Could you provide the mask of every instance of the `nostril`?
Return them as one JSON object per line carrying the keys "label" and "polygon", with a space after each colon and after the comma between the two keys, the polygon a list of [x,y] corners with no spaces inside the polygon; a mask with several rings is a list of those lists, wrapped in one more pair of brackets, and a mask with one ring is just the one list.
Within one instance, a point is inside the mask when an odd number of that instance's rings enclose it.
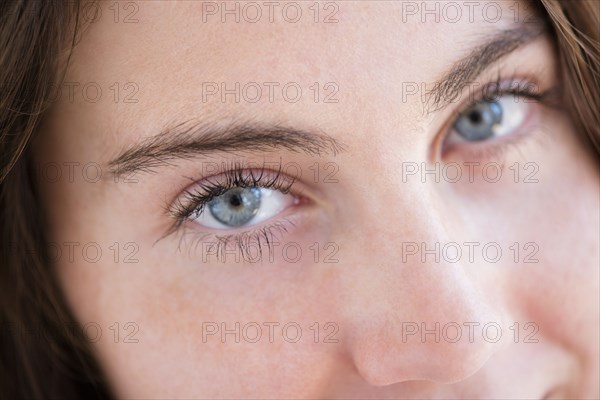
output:
{"label": "nostril", "polygon": [[540,399],[545,400],[562,399],[569,398],[571,397],[567,395],[566,388],[562,387],[554,387],[546,392],[546,394]]}
{"label": "nostril", "polygon": [[488,342],[481,340],[476,340],[472,342],[462,340],[458,342],[425,343],[420,347],[415,347],[415,351],[419,351],[422,360],[421,369],[419,370],[421,379],[443,384],[451,384],[462,381],[470,377],[479,371],[495,353],[498,349],[498,344]]}

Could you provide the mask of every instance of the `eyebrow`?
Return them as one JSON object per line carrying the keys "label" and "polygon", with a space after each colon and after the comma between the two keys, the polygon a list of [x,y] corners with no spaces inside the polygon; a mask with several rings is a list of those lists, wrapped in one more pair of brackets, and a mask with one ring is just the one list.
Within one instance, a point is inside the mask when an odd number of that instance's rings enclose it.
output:
{"label": "eyebrow", "polygon": [[248,123],[234,123],[220,127],[213,124],[198,124],[188,121],[173,126],[128,148],[108,163],[112,175],[116,177],[137,172],[151,172],[158,167],[172,165],[172,161],[192,159],[201,155],[213,154],[217,152],[229,153],[252,152],[265,152],[283,150],[319,157],[330,154],[334,156],[345,150],[345,146],[330,136],[322,132],[311,132],[278,125],[270,125],[266,126]]}
{"label": "eyebrow", "polygon": [[426,115],[441,110],[458,98],[464,88],[492,65],[522,46],[531,42],[547,32],[547,25],[538,19],[534,22],[521,23],[517,28],[501,31],[486,42],[478,46],[466,56],[453,64],[441,79],[437,80],[431,89],[426,91],[425,110]]}

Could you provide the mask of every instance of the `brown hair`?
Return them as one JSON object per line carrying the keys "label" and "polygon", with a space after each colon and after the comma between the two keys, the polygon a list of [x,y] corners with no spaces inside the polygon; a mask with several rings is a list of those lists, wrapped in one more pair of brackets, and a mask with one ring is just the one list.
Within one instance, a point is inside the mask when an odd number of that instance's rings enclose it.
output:
{"label": "brown hair", "polygon": [[[0,100],[0,323],[0,393],[8,397],[108,398],[111,394],[89,346],[82,336],[73,334],[67,327],[76,321],[68,307],[56,279],[44,257],[44,231],[38,222],[42,219],[30,168],[29,144],[52,95],[49,83],[66,70],[69,55],[80,27],[79,21],[80,1],[67,2],[31,0],[0,1],[0,86],[2,90]],[[597,27],[600,22],[599,4],[592,0],[539,0],[553,28],[565,89],[565,103],[578,130],[589,143],[589,148],[600,154],[600,123],[598,113],[600,106],[600,35]]]}
{"label": "brown hair", "polygon": [[600,23],[600,3],[594,0],[575,1],[563,0],[540,0],[547,14],[553,28],[564,85],[565,94],[564,101],[570,112],[577,131],[584,135],[584,140],[588,141],[596,154],[600,155],[600,116],[598,112],[600,108],[600,31],[598,27]]}
{"label": "brown hair", "polygon": [[0,304],[0,393],[8,398],[106,398],[110,396],[98,366],[89,348],[89,343],[79,334],[75,320],[68,308],[56,279],[44,256],[44,234],[40,226],[41,217],[29,168],[28,145],[52,94],[50,82],[55,81],[60,66],[65,64],[65,46],[72,47],[78,31],[79,2],[71,2],[67,5],[57,1],[0,1],[0,84],[2,88],[0,100]]}

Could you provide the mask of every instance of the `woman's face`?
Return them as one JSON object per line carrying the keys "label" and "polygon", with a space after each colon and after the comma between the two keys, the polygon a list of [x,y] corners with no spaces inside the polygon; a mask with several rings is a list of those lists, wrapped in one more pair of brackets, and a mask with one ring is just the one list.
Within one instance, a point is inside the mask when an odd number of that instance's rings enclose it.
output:
{"label": "woman's face", "polygon": [[66,297],[119,397],[200,398],[493,398],[594,397],[599,395],[599,180],[595,160],[582,143],[560,97],[560,81],[555,49],[542,19],[520,2],[187,2],[109,2],[82,11],[89,24],[74,52],[64,81],[35,142],[35,165],[49,229],[49,252]]}

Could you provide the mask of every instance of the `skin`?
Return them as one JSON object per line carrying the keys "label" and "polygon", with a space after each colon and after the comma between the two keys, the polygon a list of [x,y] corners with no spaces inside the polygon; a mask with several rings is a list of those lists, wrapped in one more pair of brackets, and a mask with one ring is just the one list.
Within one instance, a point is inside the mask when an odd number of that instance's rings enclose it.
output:
{"label": "skin", "polygon": [[[403,100],[402,81],[431,85],[489,33],[515,27],[511,2],[501,2],[505,18],[489,24],[478,10],[474,20],[420,22],[419,14],[402,23],[400,2],[342,2],[334,24],[314,23],[307,3],[302,3],[305,16],[298,24],[280,22],[221,23],[217,14],[203,23],[201,2],[140,2],[135,24],[116,23],[105,3],[102,17],[88,26],[73,54],[65,81],[80,83],[71,102],[66,88],[50,109],[34,145],[36,164],[59,163],[63,178],[37,180],[50,240],[63,250],[53,265],[69,303],[81,324],[94,322],[103,330],[100,338],[90,329],[94,350],[119,398],[579,398],[599,397],[599,184],[597,163],[580,139],[564,109],[527,102],[528,120],[506,137],[441,150],[458,113],[470,104],[465,97],[442,110],[425,115],[419,95]],[[303,175],[293,184],[303,199],[269,220],[294,220],[286,232],[278,232],[273,259],[252,264],[244,259],[207,257],[201,242],[214,242],[214,230],[186,221],[185,232],[164,236],[174,220],[164,209],[183,196],[186,188],[204,179],[203,166],[210,161],[257,163],[281,160],[299,164]],[[111,177],[109,162],[128,147],[182,120],[208,124],[247,121],[325,132],[345,147],[340,153],[317,156],[283,150],[204,154],[135,174],[136,184]],[[475,79],[482,84],[495,80],[500,70],[504,78],[533,79],[542,92],[557,85],[556,56],[548,39],[542,36],[508,55]],[[220,101],[218,95],[202,100],[202,82],[298,82],[305,93],[297,103],[286,102],[278,91],[274,102]],[[473,181],[449,182],[416,175],[403,178],[401,172],[408,162],[444,165],[468,162],[503,164],[502,180],[486,183],[481,167],[475,167]],[[420,244],[480,242],[470,263],[465,246],[459,262],[403,254],[403,242]],[[424,322],[430,331],[454,322],[462,327],[462,337],[455,342],[406,332]],[[261,325],[263,338],[252,344],[253,328],[235,344],[235,333],[207,335],[210,326],[235,330],[235,323]],[[316,82],[338,84],[337,103],[315,102],[309,87]],[[124,103],[122,90],[116,103],[110,85],[136,82],[138,103]],[[481,247],[489,241],[498,243],[504,254],[496,264],[482,258]],[[86,82],[97,82],[104,92],[98,102],[85,101],[80,90]],[[94,183],[82,178],[82,165],[92,162],[102,167],[102,179]],[[282,256],[283,244],[293,242],[303,249],[302,257],[294,264]],[[503,329],[497,344],[483,338],[482,326],[493,321]],[[86,261],[81,252],[85,243],[98,243],[103,253],[97,262]],[[302,328],[302,338],[293,344],[294,328],[282,336],[282,326],[293,321]],[[535,164],[537,183],[524,183],[527,161]],[[323,179],[328,161],[336,164],[336,184]],[[538,246],[534,263],[524,263],[529,241]],[[335,263],[324,263],[328,244],[335,244]],[[78,162],[71,180],[64,162]],[[79,242],[70,260],[65,242]],[[309,247],[317,241],[320,252],[316,263]],[[516,263],[510,246],[517,242],[521,252]],[[267,322],[277,322],[270,343]],[[515,184],[513,165],[518,162],[521,176]],[[477,323],[472,341],[466,323]],[[314,180],[314,162],[320,166],[320,179]],[[135,248],[134,263],[124,262]],[[320,323],[316,342],[314,323]],[[445,337],[456,336],[451,327]]]}

